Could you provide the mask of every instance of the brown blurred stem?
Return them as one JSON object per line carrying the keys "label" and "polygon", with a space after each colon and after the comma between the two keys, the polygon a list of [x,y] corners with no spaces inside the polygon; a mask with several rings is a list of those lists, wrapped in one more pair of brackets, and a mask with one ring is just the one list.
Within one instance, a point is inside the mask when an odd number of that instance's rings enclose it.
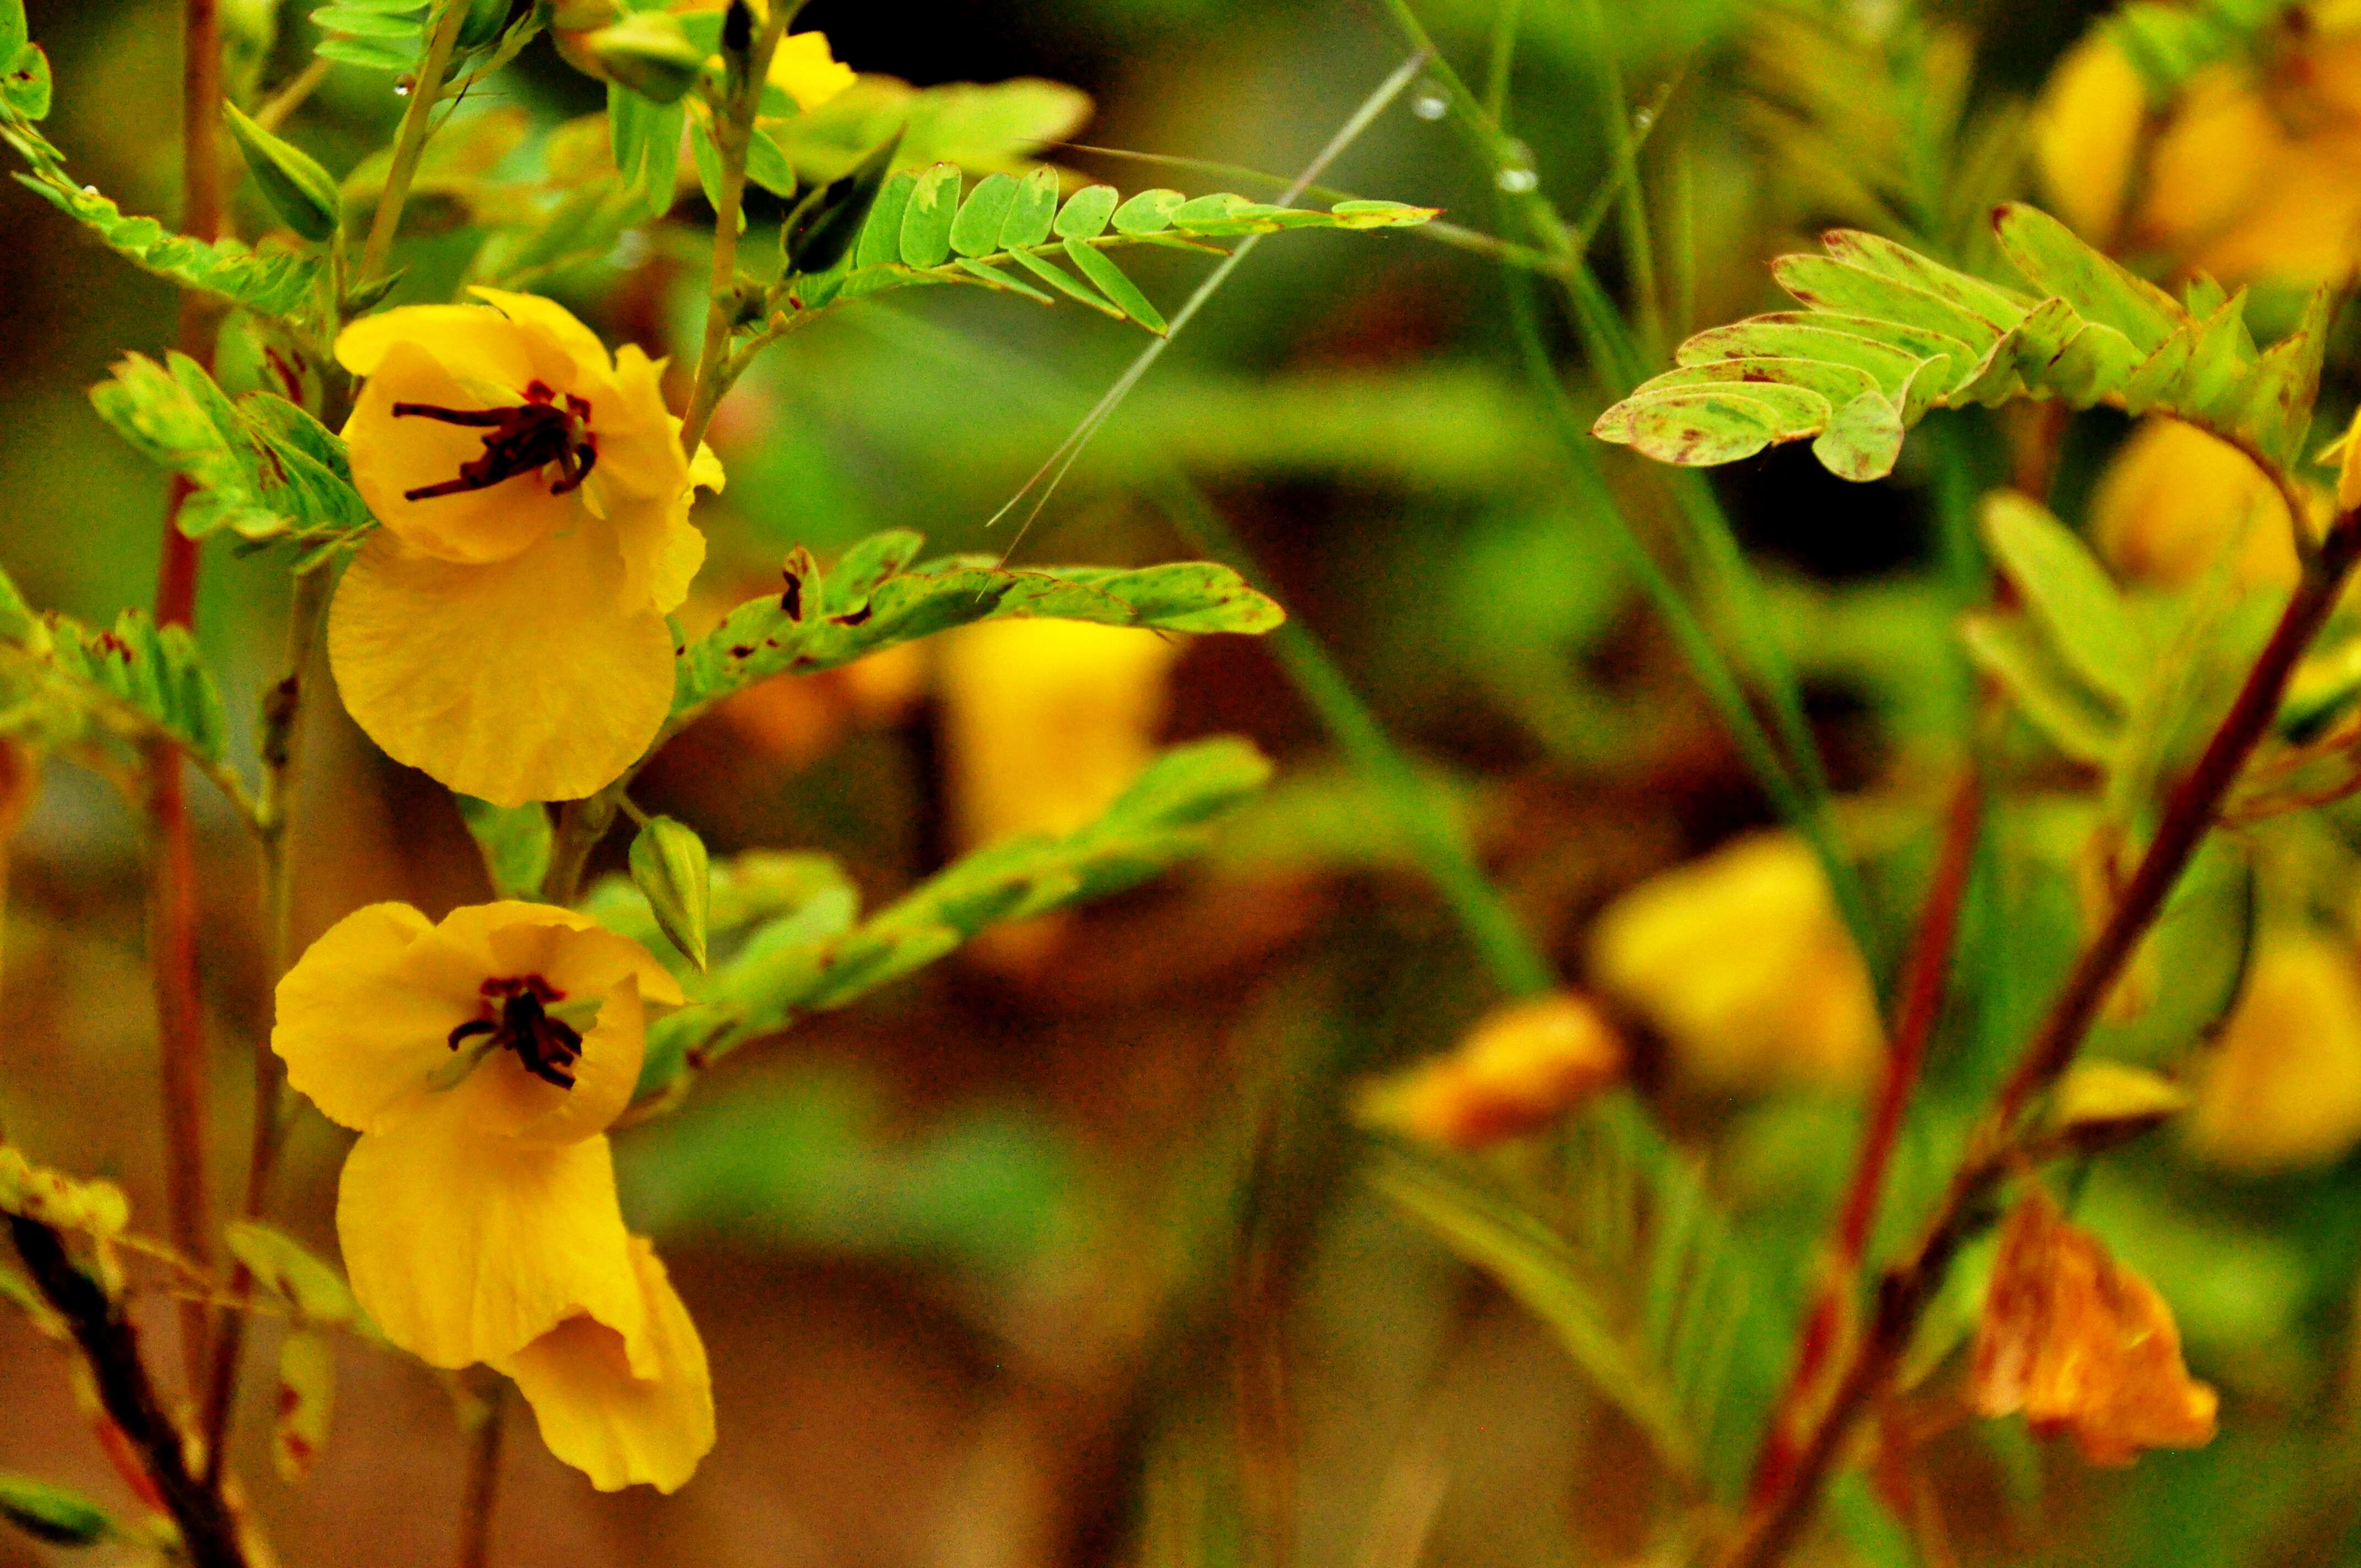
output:
{"label": "brown blurred stem", "polygon": [[2214,822],[2226,795],[2276,716],[2291,674],[2336,603],[2361,552],[2361,512],[2340,513],[2305,570],[2278,624],[2195,765],[2170,794],[2162,822],[2108,921],[2081,957],[1970,1142],[1969,1150],[1914,1249],[1882,1277],[1871,1322],[1846,1364],[1830,1401],[1782,1484],[1756,1500],[1722,1568],[1765,1568],[1780,1560],[1807,1521],[1823,1484],[1857,1421],[1884,1391],[1927,1305],[1940,1287],[1959,1247],[1985,1222],[1990,1201],[2023,1145],[2025,1113],[2070,1067],[2104,999]]}
{"label": "brown blurred stem", "polygon": [[[294,961],[292,914],[293,886],[290,826],[298,778],[307,676],[324,630],[334,575],[323,565],[296,576],[287,632],[286,674],[266,699],[260,744],[263,781],[257,816],[261,849],[272,983],[284,976]],[[282,1072],[266,1036],[255,1041],[253,1126],[240,1216],[252,1221],[264,1212],[281,1139]],[[203,1428],[209,1481],[217,1481],[225,1464],[240,1365],[246,1313],[236,1310],[226,1313],[215,1334],[211,1375],[205,1386]],[[240,1308],[249,1299],[254,1279],[242,1261],[233,1269],[228,1294]]]}
{"label": "brown blurred stem", "polygon": [[7,1222],[13,1241],[43,1299],[66,1321],[87,1363],[105,1413],[141,1456],[150,1480],[178,1527],[185,1557],[196,1568],[245,1568],[247,1561],[236,1523],[221,1495],[190,1470],[181,1432],[170,1417],[139,1354],[136,1332],[116,1300],[71,1259],[62,1234],[38,1221],[12,1215]]}
{"label": "brown blurred stem", "polygon": [[490,1556],[490,1535],[497,1502],[503,1435],[506,1395],[506,1383],[495,1380],[484,1396],[486,1406],[470,1451],[466,1491],[462,1506],[457,1568],[488,1568]]}
{"label": "brown blurred stem", "polygon": [[1983,776],[1971,760],[1952,790],[1936,867],[1905,963],[1902,993],[1879,1088],[1826,1249],[1818,1294],[1806,1316],[1788,1382],[1773,1409],[1756,1463],[1752,1488],[1758,1498],[1775,1495],[1792,1475],[1828,1367],[1850,1333],[1858,1276],[1874,1224],[1892,1159],[1941,1007],[1962,905],[1971,875],[1984,813]]}
{"label": "brown blurred stem", "polygon": [[[206,1168],[206,1090],[196,938],[196,876],[184,771],[179,751],[158,741],[146,750],[150,874],[150,961],[159,1042],[169,1226],[175,1248],[200,1264],[211,1255]],[[209,241],[219,236],[224,182],[216,137],[221,97],[221,44],[217,0],[185,0],[182,94],[182,227],[191,237]],[[185,477],[174,477],[163,521],[154,619],[159,625],[188,627],[192,621],[199,565],[198,543],[181,532],[177,521],[192,489]],[[181,352],[209,367],[216,318],[204,295],[191,289],[181,295],[177,342]],[[207,1354],[208,1314],[202,1303],[183,1301],[179,1315],[184,1373],[192,1397],[202,1389]]]}

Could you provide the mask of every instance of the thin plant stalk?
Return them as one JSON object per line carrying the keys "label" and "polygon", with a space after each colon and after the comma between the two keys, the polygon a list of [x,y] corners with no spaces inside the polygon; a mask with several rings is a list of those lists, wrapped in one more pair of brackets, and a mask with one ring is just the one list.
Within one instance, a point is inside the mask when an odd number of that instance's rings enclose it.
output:
{"label": "thin plant stalk", "polygon": [[505,1424],[506,1382],[493,1378],[483,1396],[485,1404],[469,1453],[466,1490],[462,1503],[457,1568],[489,1568],[491,1534],[498,1499]]}
{"label": "thin plant stalk", "polygon": [[405,111],[397,131],[386,181],[354,280],[356,287],[365,286],[379,277],[398,231],[403,209],[432,129],[432,116],[438,104],[469,9],[465,0],[446,0],[430,36],[427,52],[414,79]]}
{"label": "thin plant stalk", "polygon": [[[309,672],[323,637],[334,576],[324,565],[296,576],[287,633],[286,674],[266,701],[260,749],[264,777],[256,817],[263,861],[263,888],[273,985],[295,961],[292,913],[294,884],[291,825],[296,795]],[[228,1294],[237,1309],[226,1313],[215,1335],[203,1416],[209,1481],[217,1481],[225,1464],[241,1364],[245,1321],[254,1283],[251,1272],[241,1260],[232,1271]],[[266,1037],[254,1044],[253,1125],[239,1215],[251,1222],[263,1214],[282,1140],[283,1072]]]}
{"label": "thin plant stalk", "polygon": [[2070,1068],[2103,1003],[2220,814],[2222,805],[2276,716],[2293,671],[2333,609],[2361,554],[2361,513],[2346,511],[2335,520],[2196,763],[2170,794],[2160,826],[2102,930],[2087,947],[1972,1136],[1966,1155],[1913,1250],[1882,1277],[1871,1323],[1846,1362],[1830,1400],[1783,1484],[1756,1500],[1722,1568],[1767,1568],[1780,1561],[1808,1521],[1825,1481],[1857,1422],[1883,1394],[1960,1246],[1988,1221],[1992,1199],[2026,1150],[2027,1113]]}
{"label": "thin plant stalk", "polygon": [[[146,749],[150,878],[150,955],[164,1107],[168,1224],[174,1246],[200,1263],[212,1255],[206,1167],[207,1108],[202,997],[198,976],[196,867],[183,762],[178,749],[160,740]],[[217,0],[184,0],[182,93],[182,228],[191,237],[209,241],[219,236],[224,181],[216,135],[222,93],[221,37]],[[200,560],[199,543],[180,532],[179,516],[192,489],[185,477],[174,477],[163,521],[154,615],[159,627],[192,624]],[[210,366],[217,315],[201,291],[184,290],[179,306],[178,347],[201,364]],[[177,1310],[184,1373],[192,1398],[202,1390],[211,1322],[203,1304],[183,1301]]]}

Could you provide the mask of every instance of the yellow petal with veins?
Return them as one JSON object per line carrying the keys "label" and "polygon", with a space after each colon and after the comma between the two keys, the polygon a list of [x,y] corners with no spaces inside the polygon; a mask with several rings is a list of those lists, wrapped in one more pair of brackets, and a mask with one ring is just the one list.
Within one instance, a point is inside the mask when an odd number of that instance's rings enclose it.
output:
{"label": "yellow petal with veins", "polygon": [[647,1242],[635,1236],[630,1245],[642,1301],[653,1376],[636,1376],[622,1335],[588,1315],[570,1318],[496,1367],[513,1378],[534,1411],[544,1441],[555,1456],[587,1473],[595,1486],[607,1492],[641,1483],[669,1494],[687,1481],[716,1438],[708,1355],[694,1323]]}
{"label": "yellow petal with veins", "polygon": [[672,635],[660,613],[620,611],[624,566],[611,524],[586,517],[514,558],[489,565],[464,566],[408,554],[387,534],[371,536],[339,585],[329,620],[330,661],[348,710],[372,740],[395,760],[422,769],[450,788],[503,806],[585,797],[616,778],[646,750],[669,711],[675,680]]}
{"label": "yellow petal with veins", "polygon": [[465,305],[421,305],[401,307],[353,322],[339,334],[334,348],[338,362],[357,378],[373,376],[395,343],[410,343],[428,347],[454,376],[466,382],[519,396],[533,376],[533,358],[519,331],[498,313],[483,307]]}
{"label": "yellow petal with veins", "polygon": [[604,1135],[556,1145],[485,1136],[464,1096],[438,1093],[359,1140],[347,1158],[340,1183],[336,1227],[355,1295],[390,1341],[437,1367],[454,1368],[510,1356],[570,1316],[589,1311],[630,1340],[642,1333],[642,1308],[616,1192],[609,1144]]}
{"label": "yellow petal with veins", "polygon": [[463,973],[439,987],[417,985],[406,961],[432,927],[419,911],[401,904],[379,904],[357,910],[335,925],[311,946],[278,985],[271,1047],[285,1062],[290,1085],[338,1124],[365,1133],[423,1096],[432,1075],[449,1060],[448,1033],[477,1013],[478,980]]}

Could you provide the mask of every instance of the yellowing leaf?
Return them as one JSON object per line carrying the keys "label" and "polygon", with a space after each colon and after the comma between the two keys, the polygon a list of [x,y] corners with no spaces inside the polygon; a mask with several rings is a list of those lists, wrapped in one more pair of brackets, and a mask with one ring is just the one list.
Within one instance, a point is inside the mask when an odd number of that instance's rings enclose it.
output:
{"label": "yellowing leaf", "polygon": [[273,1441],[274,1465],[282,1478],[292,1484],[306,1478],[326,1442],[334,1396],[335,1365],[332,1349],[324,1336],[315,1332],[300,1330],[289,1333],[281,1344]]}

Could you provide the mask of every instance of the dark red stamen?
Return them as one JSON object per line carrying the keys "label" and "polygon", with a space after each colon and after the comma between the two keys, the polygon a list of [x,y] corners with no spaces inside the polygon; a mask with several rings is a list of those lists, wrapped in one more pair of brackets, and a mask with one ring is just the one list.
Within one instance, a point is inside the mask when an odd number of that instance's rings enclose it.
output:
{"label": "dark red stamen", "polygon": [[592,405],[577,395],[566,394],[563,410],[556,406],[556,393],[545,384],[535,380],[526,390],[527,403],[494,409],[462,410],[415,402],[395,402],[390,410],[395,418],[417,417],[454,425],[485,430],[482,455],[462,463],[457,477],[406,490],[404,499],[414,501],[489,488],[520,475],[536,473],[555,463],[560,472],[549,493],[561,496],[579,488],[594,468],[597,460],[596,439],[587,431]]}
{"label": "dark red stamen", "polygon": [[546,1014],[546,1003],[562,999],[563,994],[536,975],[487,980],[481,988],[486,1015],[459,1025],[448,1036],[449,1047],[456,1051],[465,1040],[488,1035],[494,1048],[514,1050],[522,1065],[534,1076],[561,1089],[571,1089],[577,1080],[571,1069],[582,1055],[583,1036],[569,1025]]}

